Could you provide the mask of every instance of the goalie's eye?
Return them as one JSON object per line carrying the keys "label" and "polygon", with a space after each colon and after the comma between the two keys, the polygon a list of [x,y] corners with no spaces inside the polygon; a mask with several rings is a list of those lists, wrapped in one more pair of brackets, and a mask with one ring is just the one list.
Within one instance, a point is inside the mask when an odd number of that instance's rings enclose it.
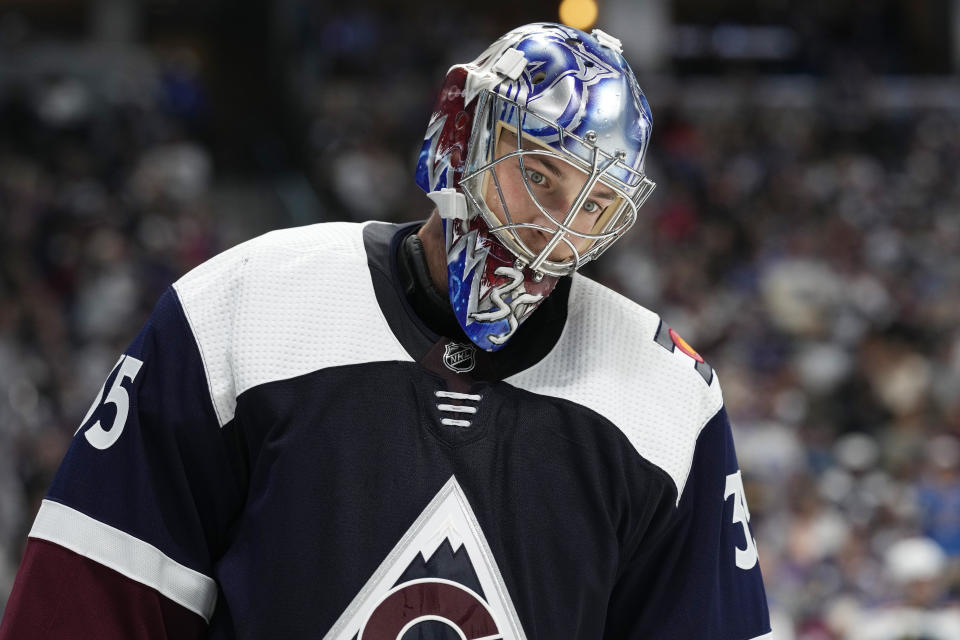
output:
{"label": "goalie's eye", "polygon": [[583,205],[583,209],[588,213],[595,213],[599,212],[602,208],[599,203],[592,200],[587,200]]}
{"label": "goalie's eye", "polygon": [[527,178],[532,184],[539,185],[543,185],[548,181],[545,175],[534,169],[526,169],[525,172]]}

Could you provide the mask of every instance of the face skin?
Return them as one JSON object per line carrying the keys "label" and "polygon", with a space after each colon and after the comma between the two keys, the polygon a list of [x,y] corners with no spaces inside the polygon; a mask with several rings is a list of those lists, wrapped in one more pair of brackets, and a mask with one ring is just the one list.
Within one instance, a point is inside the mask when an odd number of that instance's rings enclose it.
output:
{"label": "face skin", "polygon": [[[529,193],[522,177],[520,157],[516,156],[497,163],[493,168],[513,223],[534,223],[552,231],[520,227],[517,232],[521,239],[532,252],[536,253],[544,248],[558,225],[544,214],[530,198],[531,191],[543,208],[558,221],[563,221],[587,178],[585,173],[557,157],[538,154],[524,154],[523,168],[530,186]],[[593,231],[603,212],[617,201],[617,195],[603,184],[596,183],[569,228],[585,234]],[[506,223],[508,219],[492,175],[486,182],[484,197],[487,204],[500,221]],[[505,129],[501,134],[496,149],[496,156],[500,157],[518,150],[517,136]],[[575,256],[570,246],[562,241],[550,252],[549,259],[553,261],[571,260]],[[581,253],[593,243],[592,239],[566,234]],[[525,149],[541,148],[525,143]]]}

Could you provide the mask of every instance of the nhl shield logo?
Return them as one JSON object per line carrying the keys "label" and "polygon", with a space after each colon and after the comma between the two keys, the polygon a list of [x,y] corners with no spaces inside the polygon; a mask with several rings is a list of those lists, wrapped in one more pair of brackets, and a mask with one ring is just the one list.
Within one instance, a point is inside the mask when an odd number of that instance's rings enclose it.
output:
{"label": "nhl shield logo", "polygon": [[475,360],[476,348],[473,344],[463,344],[451,342],[445,345],[445,352],[443,358],[444,365],[449,369],[457,373],[465,373],[474,369],[476,362]]}

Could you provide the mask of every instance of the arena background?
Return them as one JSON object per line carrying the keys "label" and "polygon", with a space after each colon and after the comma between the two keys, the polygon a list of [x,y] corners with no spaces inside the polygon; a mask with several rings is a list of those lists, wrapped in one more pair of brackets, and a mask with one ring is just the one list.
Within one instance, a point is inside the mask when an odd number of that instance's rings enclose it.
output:
{"label": "arena background", "polygon": [[[661,315],[719,370],[731,414],[777,639],[956,637],[960,588],[960,246],[960,2],[907,0],[732,0],[599,0],[597,25],[620,38],[652,105],[655,126],[647,171],[659,185],[634,230],[588,272]],[[0,0],[0,612],[7,597],[33,515],[69,440],[100,384],[165,287],[187,270],[221,250],[269,229],[332,220],[419,220],[431,206],[413,182],[412,169],[439,82],[449,64],[474,58],[491,40],[518,23],[558,19],[557,1],[312,2],[308,0]],[[565,17],[590,12],[591,0],[566,0]]]}

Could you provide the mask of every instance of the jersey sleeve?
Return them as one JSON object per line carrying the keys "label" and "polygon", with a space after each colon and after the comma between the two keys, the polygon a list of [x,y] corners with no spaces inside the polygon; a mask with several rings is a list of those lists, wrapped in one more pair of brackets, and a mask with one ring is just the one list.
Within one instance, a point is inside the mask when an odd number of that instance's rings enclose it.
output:
{"label": "jersey sleeve", "polygon": [[0,640],[43,638],[94,637],[105,640],[203,637],[216,605],[218,591],[213,568],[244,497],[244,457],[233,424],[220,425],[212,406],[201,354],[173,287],[162,296],[147,323],[114,366],[75,435],[34,521],[0,630]]}
{"label": "jersey sleeve", "polygon": [[625,561],[610,601],[605,637],[610,639],[707,640],[767,640],[772,637],[767,604],[755,542],[749,524],[750,518],[726,410],[722,409],[701,431],[696,446],[689,477],[678,502],[674,505],[664,505],[664,525],[639,541]]}

